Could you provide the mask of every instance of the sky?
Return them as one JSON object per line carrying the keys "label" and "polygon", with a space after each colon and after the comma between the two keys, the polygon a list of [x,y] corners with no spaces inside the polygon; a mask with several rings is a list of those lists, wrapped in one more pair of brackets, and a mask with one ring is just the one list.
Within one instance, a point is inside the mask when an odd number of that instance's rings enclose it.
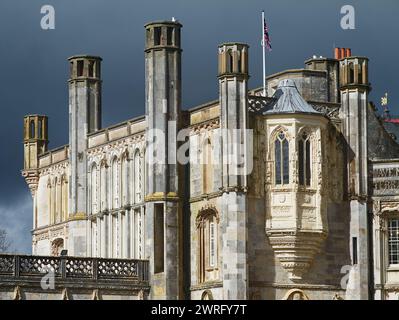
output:
{"label": "sky", "polygon": [[[0,227],[8,231],[13,251],[21,253],[31,253],[32,201],[29,190],[21,174],[23,163],[23,116],[29,114],[46,114],[49,118],[49,147],[54,148],[68,143],[68,57],[77,54],[93,54],[103,57],[102,71],[103,87],[103,127],[144,114],[144,23],[156,20],[170,20],[173,16],[182,23],[182,49],[183,108],[186,109],[218,98],[217,65],[217,45],[224,42],[235,41],[249,43],[250,76],[249,87],[254,88],[262,85],[261,10],[265,9],[273,50],[267,53],[267,75],[286,69],[303,67],[303,62],[314,55],[332,57],[334,46],[352,48],[352,55],[369,56],[369,78],[373,89],[369,98],[379,105],[381,96],[388,92],[391,114],[399,114],[398,65],[399,2],[395,0],[374,1],[370,0],[301,0],[149,0],[143,1],[121,0],[0,0],[0,104],[2,122],[0,126]],[[343,30],[339,24],[343,15],[339,12],[344,5],[352,5],[355,9],[355,30]],[[55,10],[55,30],[43,30],[39,24],[43,16],[40,12],[43,5],[52,5]]]}

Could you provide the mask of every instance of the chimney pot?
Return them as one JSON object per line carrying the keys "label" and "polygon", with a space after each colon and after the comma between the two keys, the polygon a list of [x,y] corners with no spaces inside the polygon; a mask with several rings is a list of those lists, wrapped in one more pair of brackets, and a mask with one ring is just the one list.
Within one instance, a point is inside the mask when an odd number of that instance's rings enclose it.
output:
{"label": "chimney pot", "polygon": [[346,57],[350,57],[351,55],[351,49],[350,48],[346,48]]}
{"label": "chimney pot", "polygon": [[336,47],[334,51],[334,58],[338,60],[340,59],[340,48]]}

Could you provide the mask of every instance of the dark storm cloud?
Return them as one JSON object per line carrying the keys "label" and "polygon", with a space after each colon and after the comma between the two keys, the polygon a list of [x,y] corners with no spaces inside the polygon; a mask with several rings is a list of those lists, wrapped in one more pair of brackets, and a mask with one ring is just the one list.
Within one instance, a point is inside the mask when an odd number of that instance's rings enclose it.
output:
{"label": "dark storm cloud", "polygon": [[[291,1],[183,0],[112,1],[96,0],[0,0],[0,106],[2,113],[0,129],[0,178],[0,227],[5,227],[11,232],[16,250],[30,252],[31,201],[28,189],[20,173],[23,162],[22,133],[22,119],[25,114],[41,113],[49,116],[50,148],[67,143],[68,132],[67,57],[75,54],[86,53],[103,56],[103,123],[104,127],[144,113],[144,24],[150,20],[171,19],[172,15],[183,22],[183,104],[185,108],[217,98],[218,92],[216,75],[217,65],[217,44],[227,41],[241,41],[250,44],[250,87],[261,86],[260,11],[265,9],[274,51],[267,55],[267,74],[290,68],[303,67],[303,61],[313,55],[332,56],[333,46],[350,47],[355,55],[364,55],[370,57],[370,78],[373,88],[372,97],[377,103],[386,90],[389,94],[392,113],[398,113],[397,106],[399,95],[396,90],[398,69],[397,58],[399,44],[397,40],[399,8],[397,1],[323,1],[317,0]],[[339,26],[341,5],[354,4],[356,12],[356,30],[343,31]],[[56,13],[56,30],[43,31],[40,27],[40,7],[46,4],[54,5]]]}

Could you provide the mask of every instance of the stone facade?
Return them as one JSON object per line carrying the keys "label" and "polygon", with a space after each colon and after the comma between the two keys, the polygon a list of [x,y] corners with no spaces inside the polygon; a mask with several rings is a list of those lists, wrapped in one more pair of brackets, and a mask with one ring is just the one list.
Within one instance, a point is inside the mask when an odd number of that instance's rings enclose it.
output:
{"label": "stone facade", "polygon": [[[286,70],[268,77],[268,97],[263,97],[261,89],[247,89],[249,46],[241,43],[225,43],[218,47],[219,99],[189,110],[181,110],[181,24],[175,21],[149,23],[145,27],[146,115],[106,128],[101,129],[101,57],[75,56],[70,58],[69,103],[70,126],[69,145],[48,151],[47,118],[41,115],[25,116],[25,162],[23,174],[32,194],[34,206],[33,254],[57,256],[63,248],[72,256],[149,260],[149,298],[164,299],[396,299],[399,283],[399,269],[396,260],[393,234],[399,210],[399,197],[397,179],[399,148],[376,115],[368,96],[368,59],[347,54],[333,58],[314,57],[305,62],[305,68]],[[185,154],[187,161],[179,161]]]}

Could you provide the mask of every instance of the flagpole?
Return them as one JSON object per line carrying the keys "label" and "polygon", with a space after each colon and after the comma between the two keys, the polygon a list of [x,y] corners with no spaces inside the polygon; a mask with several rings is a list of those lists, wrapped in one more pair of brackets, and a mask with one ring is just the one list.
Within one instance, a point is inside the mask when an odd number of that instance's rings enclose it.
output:
{"label": "flagpole", "polygon": [[264,15],[264,11],[262,9],[262,40],[263,58],[263,95],[265,98],[267,93],[266,84],[266,69],[265,52],[265,46],[266,48],[265,40],[265,28],[264,23],[265,19]]}

